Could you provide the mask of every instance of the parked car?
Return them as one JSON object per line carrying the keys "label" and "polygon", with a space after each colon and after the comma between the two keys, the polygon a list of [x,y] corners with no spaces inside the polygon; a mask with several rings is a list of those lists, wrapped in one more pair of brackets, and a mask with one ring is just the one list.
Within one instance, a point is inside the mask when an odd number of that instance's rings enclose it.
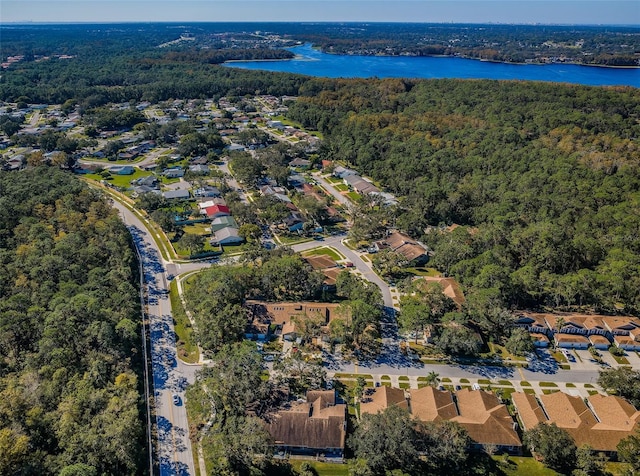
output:
{"label": "parked car", "polygon": [[181,401],[179,395],[175,394],[172,395],[172,400],[174,405],[180,405]]}
{"label": "parked car", "polygon": [[354,263],[347,261],[349,262],[345,262],[344,264],[347,268],[351,268],[354,267]]}

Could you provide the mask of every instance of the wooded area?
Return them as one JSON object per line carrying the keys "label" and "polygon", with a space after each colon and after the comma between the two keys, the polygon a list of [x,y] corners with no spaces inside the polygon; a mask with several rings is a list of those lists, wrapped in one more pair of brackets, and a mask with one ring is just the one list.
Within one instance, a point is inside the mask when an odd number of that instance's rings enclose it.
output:
{"label": "wooded area", "polygon": [[55,168],[42,166],[16,173],[0,172],[0,474],[83,475],[103,475],[142,474],[145,459],[143,404],[138,376],[140,368],[139,302],[137,298],[135,260],[128,233],[109,203],[72,176]]}

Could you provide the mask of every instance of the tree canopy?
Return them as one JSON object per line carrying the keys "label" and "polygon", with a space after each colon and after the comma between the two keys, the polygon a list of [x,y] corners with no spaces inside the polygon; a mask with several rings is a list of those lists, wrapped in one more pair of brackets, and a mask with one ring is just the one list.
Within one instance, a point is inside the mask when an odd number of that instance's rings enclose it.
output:
{"label": "tree canopy", "polygon": [[135,277],[135,257],[127,230],[107,201],[75,178],[53,167],[38,167],[15,173],[0,172],[0,336],[0,474],[102,474],[106,475],[139,474],[144,466],[144,419],[141,415],[142,402],[137,374],[140,368],[138,319],[140,310]]}

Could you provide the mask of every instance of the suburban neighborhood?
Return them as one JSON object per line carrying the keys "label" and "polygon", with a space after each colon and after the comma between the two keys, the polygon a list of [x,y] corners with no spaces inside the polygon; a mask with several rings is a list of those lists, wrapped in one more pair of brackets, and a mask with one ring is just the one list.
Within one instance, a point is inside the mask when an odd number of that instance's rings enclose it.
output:
{"label": "suburban neighborhood", "polygon": [[[273,457],[343,464],[352,457],[347,443],[354,423],[397,407],[411,419],[426,423],[454,422],[466,431],[469,451],[518,456],[530,453],[522,435],[542,423],[564,429],[576,444],[615,459],[619,443],[638,431],[640,412],[631,403],[598,384],[599,371],[640,368],[640,318],[569,311],[510,309],[507,327],[524,342],[519,347],[494,338],[480,323],[458,317],[467,300],[460,282],[430,266],[434,249],[380,217],[391,215],[401,201],[370,178],[320,155],[321,136],[286,120],[287,107],[298,98],[258,95],[251,97],[204,100],[112,104],[90,119],[70,105],[1,104],[0,114],[16,119],[19,129],[0,138],[3,170],[15,172],[47,162],[71,171],[109,195],[130,221],[148,229],[163,269],[153,278],[170,292],[172,319],[169,335],[183,361],[179,365],[160,356],[152,339],[153,372],[177,372],[180,383],[155,392],[170,398],[177,412],[189,407],[185,384],[199,381],[195,371],[211,364],[213,353],[196,341],[197,327],[184,293],[200,270],[218,266],[261,267],[277,252],[300,254],[307,271],[321,282],[313,299],[287,300],[244,299],[239,309],[245,319],[241,335],[261,357],[260,371],[268,379],[282,362],[299,359],[314,367],[322,378],[303,389],[288,388],[276,407],[260,417],[273,443]],[[362,309],[353,304],[364,290],[371,295],[372,321],[349,334]],[[203,475],[207,470],[198,443],[212,423],[193,423],[194,460]],[[426,307],[427,313],[408,320],[417,302]],[[428,231],[444,235],[455,232],[456,224]],[[162,353],[176,351],[162,343]],[[352,297],[345,293],[348,286],[355,286]],[[373,224],[363,222],[371,214]]]}

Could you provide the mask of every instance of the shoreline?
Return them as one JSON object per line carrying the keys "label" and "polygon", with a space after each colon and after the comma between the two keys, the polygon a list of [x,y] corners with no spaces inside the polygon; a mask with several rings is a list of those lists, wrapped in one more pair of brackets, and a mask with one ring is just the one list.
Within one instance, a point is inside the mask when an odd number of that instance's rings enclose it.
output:
{"label": "shoreline", "polygon": [[[318,46],[311,43],[306,43],[303,45],[298,45],[291,47],[287,47],[284,49],[289,50],[303,46],[307,46],[323,54],[339,56],[354,56],[377,58],[457,58],[492,63],[509,65],[530,66],[569,65],[579,66],[626,70],[640,70],[640,65],[634,66],[616,66],[610,65],[581,63],[569,61],[559,62],[513,62],[500,60],[486,59],[460,54],[444,54],[422,55],[409,54],[405,55],[400,54],[396,55],[382,54],[356,54],[329,52],[323,50],[321,46]],[[304,61],[319,61],[318,59],[312,58],[297,54],[290,58],[265,59],[249,60],[227,60],[221,64],[232,63],[261,62],[289,61],[291,60]]]}

